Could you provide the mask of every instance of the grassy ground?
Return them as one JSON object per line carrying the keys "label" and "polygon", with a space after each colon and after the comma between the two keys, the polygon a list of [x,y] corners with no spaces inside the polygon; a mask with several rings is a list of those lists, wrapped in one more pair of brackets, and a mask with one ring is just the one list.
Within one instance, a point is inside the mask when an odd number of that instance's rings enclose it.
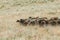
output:
{"label": "grassy ground", "polygon": [[[9,0],[11,1],[7,0],[8,1],[4,0],[5,1],[0,0],[1,1],[0,4],[1,4],[0,7],[0,40],[60,40],[60,26],[56,25],[58,26],[48,26],[50,25],[42,27],[41,27],[37,25],[33,26],[25,26],[21,25],[18,23],[16,23],[16,20],[22,18],[28,18],[29,16],[36,17],[36,16],[43,17],[49,17],[47,18],[54,17],[60,17],[60,1],[59,0],[55,1],[57,0],[53,1],[49,0],[51,1],[46,0],[48,1],[37,1],[39,0],[35,1],[33,0],[34,1],[30,0],[32,1],[28,0],[27,0],[25,5],[25,1],[23,0],[22,0],[22,4],[21,1],[17,0],[13,1],[15,0]],[[29,3],[29,1],[30,1],[30,2]]]}

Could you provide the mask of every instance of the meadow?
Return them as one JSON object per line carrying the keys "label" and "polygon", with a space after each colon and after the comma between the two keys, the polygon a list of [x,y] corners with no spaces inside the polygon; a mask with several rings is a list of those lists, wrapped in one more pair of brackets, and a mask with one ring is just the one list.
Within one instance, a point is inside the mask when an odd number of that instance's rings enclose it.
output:
{"label": "meadow", "polygon": [[53,26],[50,25],[42,27],[36,25],[34,26],[28,26],[30,25],[26,26],[21,25],[15,21],[22,18],[28,18],[30,16],[35,17],[39,16],[40,17],[45,17],[49,18],[54,17],[59,17],[60,19],[60,0],[0,0],[0,40],[60,40],[60,26],[59,25]]}

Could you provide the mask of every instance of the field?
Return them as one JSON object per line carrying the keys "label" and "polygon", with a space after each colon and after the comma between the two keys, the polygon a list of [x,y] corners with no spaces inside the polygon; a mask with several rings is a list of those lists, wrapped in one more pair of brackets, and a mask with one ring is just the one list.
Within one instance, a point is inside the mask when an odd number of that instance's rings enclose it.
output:
{"label": "field", "polygon": [[40,17],[45,17],[49,18],[54,17],[59,17],[60,19],[60,0],[42,0],[44,1],[40,0],[25,0],[27,1],[23,0],[0,0],[0,40],[60,40],[60,26],[59,25],[53,26],[50,25],[46,26],[42,27],[44,26],[41,27],[37,25],[33,26],[28,26],[30,25],[26,26],[21,25],[15,21],[18,19],[25,18],[28,18],[30,16],[35,17],[39,16]]}

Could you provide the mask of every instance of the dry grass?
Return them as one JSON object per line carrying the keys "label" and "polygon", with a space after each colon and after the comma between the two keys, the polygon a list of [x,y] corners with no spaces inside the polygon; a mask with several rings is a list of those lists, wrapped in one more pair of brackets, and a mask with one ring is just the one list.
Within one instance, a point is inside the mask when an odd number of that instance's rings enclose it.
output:
{"label": "dry grass", "polygon": [[[1,38],[0,39],[5,40],[3,39],[10,40],[54,40],[52,39],[56,40],[54,39],[58,40],[56,39],[60,40],[59,36],[60,38],[59,34],[60,36],[60,30],[59,32],[60,28],[59,26],[47,26],[43,27],[37,26],[25,26],[21,25],[18,23],[16,23],[16,20],[22,18],[23,17],[24,18],[28,18],[30,16],[26,15],[25,17],[25,14],[21,15],[23,14],[19,15],[18,14],[16,15],[15,13],[14,15],[4,16],[3,15],[0,19],[0,29],[1,27],[0,32],[0,36]],[[42,17],[45,15],[49,15],[47,14],[43,14]],[[34,16],[37,15],[39,14],[34,14]],[[30,13],[30,15],[31,15],[31,14]],[[40,13],[40,15],[41,15],[41,14]],[[21,16],[21,17],[20,18],[20,16]]]}
{"label": "dry grass", "polygon": [[[15,3],[14,5],[8,5],[8,4],[6,5],[5,3],[4,6],[2,6],[0,7],[0,40],[60,40],[60,27],[58,25],[57,26],[50,26],[49,24],[48,26],[40,27],[40,26],[36,25],[35,26],[23,26],[23,25],[21,25],[20,24],[16,22],[16,20],[21,18],[28,18],[29,16],[36,17],[36,16],[39,16],[39,17],[47,17],[50,18],[50,17],[60,17],[60,9],[59,8],[60,8],[60,6],[59,6],[60,4],[58,3],[57,2],[59,2],[59,0],[58,1],[55,1],[51,3],[50,2],[45,3],[43,2],[43,4],[42,3],[41,4],[38,2],[37,3],[28,4],[28,5],[26,4],[26,6],[24,6],[25,4],[22,6],[20,4],[16,4],[20,6],[13,6],[16,5]],[[14,1],[11,2],[14,3]],[[59,5],[56,4],[59,4]],[[3,5],[1,4],[1,5]],[[10,1],[9,1],[10,2]],[[3,2],[4,3],[4,2]],[[56,2],[56,3],[55,2]]]}

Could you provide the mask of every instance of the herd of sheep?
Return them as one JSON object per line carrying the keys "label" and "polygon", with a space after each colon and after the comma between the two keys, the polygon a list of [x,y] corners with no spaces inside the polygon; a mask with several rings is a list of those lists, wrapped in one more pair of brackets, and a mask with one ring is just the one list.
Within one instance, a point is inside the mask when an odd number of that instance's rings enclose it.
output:
{"label": "herd of sheep", "polygon": [[18,22],[23,25],[27,26],[28,25],[42,25],[40,26],[47,25],[57,25],[58,24],[59,26],[60,22],[60,18],[56,17],[53,17],[49,19],[46,17],[38,18],[40,17],[30,17],[26,19],[22,19],[15,21]]}

